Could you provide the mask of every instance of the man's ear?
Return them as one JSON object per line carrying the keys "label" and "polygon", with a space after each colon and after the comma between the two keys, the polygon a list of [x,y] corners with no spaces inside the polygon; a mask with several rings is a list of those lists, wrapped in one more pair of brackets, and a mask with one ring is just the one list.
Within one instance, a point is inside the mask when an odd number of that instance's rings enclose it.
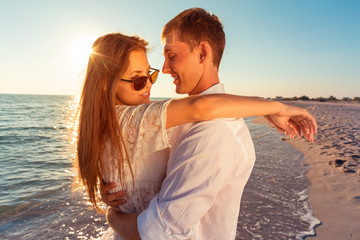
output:
{"label": "man's ear", "polygon": [[200,63],[202,63],[206,60],[205,59],[209,57],[209,47],[210,47],[208,43],[206,41],[202,41],[201,43],[200,41],[198,48],[199,46],[199,59]]}

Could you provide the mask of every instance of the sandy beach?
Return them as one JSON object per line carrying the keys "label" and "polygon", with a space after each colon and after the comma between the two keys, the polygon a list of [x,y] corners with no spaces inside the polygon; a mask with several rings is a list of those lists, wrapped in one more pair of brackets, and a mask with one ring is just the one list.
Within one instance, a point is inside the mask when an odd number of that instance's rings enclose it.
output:
{"label": "sandy beach", "polygon": [[[333,239],[360,239],[360,126],[360,103],[333,102],[294,101],[284,103],[306,108],[317,119],[318,127],[318,133],[315,137],[315,143],[309,143],[303,138],[299,138],[291,139],[285,136],[282,140],[288,142],[304,155],[306,162],[312,168],[308,171],[307,176],[311,183],[311,187],[309,191],[309,200],[314,212],[314,216],[320,220],[322,224],[316,227],[316,235],[310,239],[326,240]],[[253,121],[256,123],[266,123],[258,118]]]}

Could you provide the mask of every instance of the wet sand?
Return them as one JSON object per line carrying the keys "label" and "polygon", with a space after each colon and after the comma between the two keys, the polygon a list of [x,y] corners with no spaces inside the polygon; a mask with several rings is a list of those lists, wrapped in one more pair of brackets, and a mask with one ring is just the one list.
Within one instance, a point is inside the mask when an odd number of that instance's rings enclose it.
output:
{"label": "wet sand", "polygon": [[[309,143],[303,138],[289,139],[287,136],[282,139],[294,146],[297,150],[301,151],[306,159],[305,163],[311,166],[307,176],[311,183],[311,187],[309,191],[309,200],[314,212],[314,216],[320,220],[322,224],[316,227],[316,236],[308,238],[317,240],[340,239],[360,239],[360,127],[360,103],[355,103],[333,102],[334,103],[306,102],[298,101],[294,102],[285,102],[285,103],[305,108],[314,115],[317,120],[318,126],[318,133],[315,138],[315,143]],[[254,123],[266,123],[258,118]]]}

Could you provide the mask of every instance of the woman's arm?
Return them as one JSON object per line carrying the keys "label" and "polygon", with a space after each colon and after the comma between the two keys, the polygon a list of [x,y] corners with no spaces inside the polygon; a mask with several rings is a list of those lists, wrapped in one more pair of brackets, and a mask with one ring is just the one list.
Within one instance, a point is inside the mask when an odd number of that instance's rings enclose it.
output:
{"label": "woman's arm", "polygon": [[167,108],[167,122],[166,128],[168,128],[190,122],[203,121],[219,118],[232,118],[247,117],[269,115],[271,116],[276,127],[280,128],[291,135],[300,134],[300,130],[309,141],[312,138],[307,133],[316,133],[316,121],[306,109],[286,105],[276,101],[269,101],[252,97],[248,97],[226,94],[211,94],[207,95],[200,95],[174,100],[170,102]]}
{"label": "woman's arm", "polygon": [[284,104],[274,101],[268,101],[227,94],[210,94],[208,95],[197,95],[175,100],[170,103],[167,108],[167,128],[168,128],[190,122],[203,121],[219,118],[233,118],[248,117],[264,115],[276,114],[280,112]]}

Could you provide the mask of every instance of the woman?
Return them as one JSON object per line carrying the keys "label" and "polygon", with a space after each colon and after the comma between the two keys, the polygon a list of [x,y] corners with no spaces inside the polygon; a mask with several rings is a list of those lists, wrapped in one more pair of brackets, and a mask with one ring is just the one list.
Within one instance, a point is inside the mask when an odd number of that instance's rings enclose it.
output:
{"label": "woman", "polygon": [[289,133],[293,135],[303,133],[310,141],[316,129],[315,119],[304,109],[289,106],[276,102],[266,101],[225,94],[215,94],[199,96],[193,96],[181,99],[152,102],[149,101],[151,87],[155,82],[159,71],[150,67],[146,56],[147,42],[137,37],[125,36],[119,33],[111,33],[98,38],[93,45],[93,52],[90,56],[80,103],[79,129],[75,167],[78,171],[79,183],[84,185],[89,196],[90,201],[96,209],[100,210],[98,206],[98,193],[100,181],[119,183],[116,191],[123,190],[127,192],[127,203],[120,206],[121,211],[127,213],[139,212],[145,209],[150,201],[159,190],[166,171],[166,165],[171,139],[171,132],[165,130],[188,122],[203,121],[223,117],[247,117],[261,115],[270,115],[273,122],[277,125],[282,125],[287,122],[293,126]]}

